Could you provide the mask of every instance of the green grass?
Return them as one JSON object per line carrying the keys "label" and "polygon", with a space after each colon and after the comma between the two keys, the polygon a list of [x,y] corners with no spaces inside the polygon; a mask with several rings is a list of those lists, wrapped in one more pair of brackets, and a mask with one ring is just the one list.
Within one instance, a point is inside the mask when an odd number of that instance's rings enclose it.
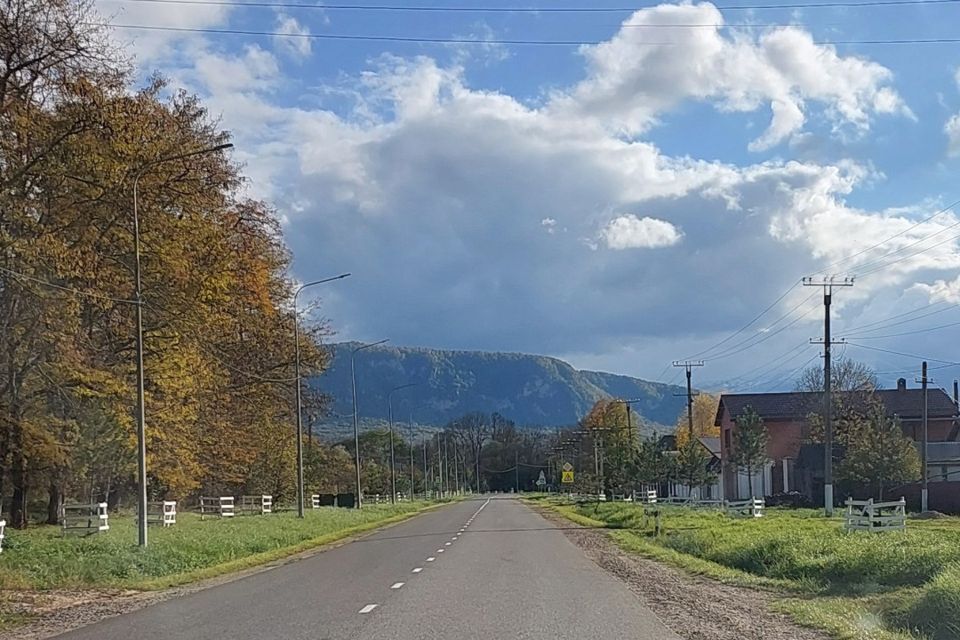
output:
{"label": "green grass", "polygon": [[643,506],[619,503],[560,504],[549,500],[543,502],[581,525],[610,528],[609,534],[623,549],[728,583],[776,590],[791,596],[777,604],[800,623],[828,630],[836,637],[869,640],[891,640],[916,637],[943,640],[960,638],[960,519],[908,522],[908,531],[883,534],[843,531],[840,518],[826,518],[814,511],[769,509],[761,519],[734,519],[716,511],[661,506],[662,534],[655,537],[652,518],[645,516]]}
{"label": "green grass", "polygon": [[110,531],[87,537],[63,537],[58,527],[40,526],[21,531],[9,530],[0,559],[0,590],[101,587],[143,589],[157,589],[189,582],[259,565],[408,517],[430,506],[422,501],[395,505],[370,505],[361,510],[328,508],[307,511],[303,520],[288,512],[259,516],[241,516],[231,519],[201,519],[196,514],[178,513],[176,525],[168,528],[150,527],[149,546],[141,550],[136,544],[136,525],[133,517],[110,517]]}

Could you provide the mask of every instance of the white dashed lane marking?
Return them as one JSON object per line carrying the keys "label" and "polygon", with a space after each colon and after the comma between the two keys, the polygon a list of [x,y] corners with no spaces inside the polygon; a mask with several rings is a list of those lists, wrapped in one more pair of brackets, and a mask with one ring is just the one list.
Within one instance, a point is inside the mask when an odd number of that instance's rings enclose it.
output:
{"label": "white dashed lane marking", "polygon": [[432,562],[435,561],[435,557],[428,557],[426,561],[428,562]]}
{"label": "white dashed lane marking", "polygon": [[447,542],[443,544],[445,544],[445,546],[450,546],[451,544],[451,542]]}
{"label": "white dashed lane marking", "polygon": [[445,550],[441,548],[437,550],[437,553],[443,553]]}
{"label": "white dashed lane marking", "polygon": [[396,590],[401,588],[406,583],[402,582],[396,582],[398,583],[394,583],[391,587],[391,589]]}
{"label": "white dashed lane marking", "polygon": [[422,572],[423,568],[421,567],[417,567],[412,570],[412,573],[418,573]]}
{"label": "white dashed lane marking", "polygon": [[376,608],[378,607],[378,604],[369,604],[365,606],[358,612],[361,614],[367,614],[371,612]]}

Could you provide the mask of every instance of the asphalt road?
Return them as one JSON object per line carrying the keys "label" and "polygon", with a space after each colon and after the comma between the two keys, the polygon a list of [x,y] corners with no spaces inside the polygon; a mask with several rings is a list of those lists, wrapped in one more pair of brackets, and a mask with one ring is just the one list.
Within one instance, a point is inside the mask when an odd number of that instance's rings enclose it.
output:
{"label": "asphalt road", "polygon": [[532,638],[586,640],[617,638],[664,640],[678,639],[623,584],[600,569],[551,524],[516,499],[502,498],[468,500],[435,510],[362,539],[309,558],[165,602],[58,636],[61,640],[361,640],[372,639],[427,640]]}

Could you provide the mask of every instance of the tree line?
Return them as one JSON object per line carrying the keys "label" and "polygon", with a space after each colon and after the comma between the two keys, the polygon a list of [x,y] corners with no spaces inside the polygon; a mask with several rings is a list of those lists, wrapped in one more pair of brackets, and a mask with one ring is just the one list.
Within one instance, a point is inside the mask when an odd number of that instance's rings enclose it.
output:
{"label": "tree line", "polygon": [[[133,494],[135,473],[135,337],[133,183],[139,172],[139,227],[142,265],[147,455],[150,497],[183,497],[203,491],[265,491],[280,497],[292,495],[295,439],[291,406],[293,348],[290,261],[275,214],[267,204],[244,196],[241,168],[219,152],[151,165],[159,159],[224,144],[230,138],[195,96],[171,90],[161,77],[135,87],[130,64],[109,38],[91,0],[0,0],[0,431],[0,498],[7,506],[8,527],[26,527],[29,513],[43,507],[53,523],[63,499],[106,500],[113,506]],[[309,326],[300,336],[304,372],[322,371],[328,357],[320,347],[324,326]]]}

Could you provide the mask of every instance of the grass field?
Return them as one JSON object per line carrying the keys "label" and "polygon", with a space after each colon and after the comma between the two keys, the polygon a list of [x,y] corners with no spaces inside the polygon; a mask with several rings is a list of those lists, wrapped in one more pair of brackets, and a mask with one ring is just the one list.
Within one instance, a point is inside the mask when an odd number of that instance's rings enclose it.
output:
{"label": "grass field", "polygon": [[616,541],[626,550],[674,564],[686,570],[746,586],[779,589],[789,596],[780,605],[802,623],[829,629],[836,637],[872,639],[917,637],[939,640],[960,640],[960,519],[908,521],[908,531],[883,534],[843,532],[840,518],[827,519],[813,511],[772,509],[761,519],[732,519],[719,512],[672,507],[661,507],[663,533],[654,537],[652,518],[645,517],[643,506],[620,503],[590,503],[568,506],[556,504],[551,506],[582,524],[607,527]]}
{"label": "grass field", "polygon": [[132,516],[110,516],[110,531],[87,537],[63,537],[56,526],[38,526],[22,531],[8,531],[0,561],[0,590],[102,587],[142,589],[156,589],[186,583],[264,563],[407,517],[431,505],[423,501],[394,505],[370,505],[361,510],[328,508],[307,511],[302,521],[292,512],[201,521],[195,513],[179,513],[176,526],[166,528],[150,527],[148,548],[140,549],[137,545],[136,523]]}

